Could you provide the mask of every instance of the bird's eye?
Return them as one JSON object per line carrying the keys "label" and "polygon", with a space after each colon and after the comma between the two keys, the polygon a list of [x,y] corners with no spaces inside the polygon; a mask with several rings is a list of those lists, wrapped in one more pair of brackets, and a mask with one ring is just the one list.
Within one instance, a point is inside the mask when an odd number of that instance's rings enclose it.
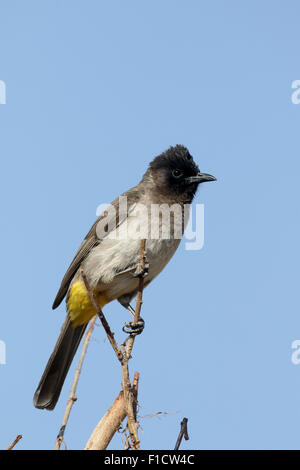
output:
{"label": "bird's eye", "polygon": [[182,175],[182,171],[178,169],[176,169],[172,171],[172,175],[176,178],[178,178]]}

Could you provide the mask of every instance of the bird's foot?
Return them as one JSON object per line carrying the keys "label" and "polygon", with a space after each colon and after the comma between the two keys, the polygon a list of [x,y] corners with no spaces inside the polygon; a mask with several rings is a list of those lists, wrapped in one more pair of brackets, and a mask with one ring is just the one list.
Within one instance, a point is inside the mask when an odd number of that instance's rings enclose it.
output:
{"label": "bird's foot", "polygon": [[140,317],[137,323],[136,323],[133,321],[126,322],[123,328],[122,327],[123,332],[132,336],[135,336],[141,334],[144,328],[145,324],[144,320]]}
{"label": "bird's foot", "polygon": [[138,278],[143,278],[147,276],[149,271],[149,263],[144,263],[146,264],[142,266],[139,264],[136,270],[133,274],[133,277]]}

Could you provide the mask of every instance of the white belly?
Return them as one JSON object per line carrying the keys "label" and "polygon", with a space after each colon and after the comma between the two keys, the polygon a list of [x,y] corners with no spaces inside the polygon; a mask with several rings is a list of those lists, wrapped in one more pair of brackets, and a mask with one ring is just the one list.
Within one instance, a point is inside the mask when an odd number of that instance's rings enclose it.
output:
{"label": "white belly", "polygon": [[[146,238],[146,246],[147,260],[149,264],[149,272],[146,278],[146,282],[148,283],[159,274],[169,261],[175,252],[180,242],[180,239],[169,238],[165,239],[154,239],[143,231],[143,228],[150,227],[150,221],[145,215],[141,217],[129,217],[127,225],[123,224],[116,230],[112,232],[109,236],[103,239],[99,245],[93,248],[83,263],[82,267],[86,274],[92,288],[100,292],[104,292],[109,299],[114,299],[138,289],[138,279],[132,276],[139,263],[140,251],[140,238]],[[127,272],[118,274],[124,270]]]}

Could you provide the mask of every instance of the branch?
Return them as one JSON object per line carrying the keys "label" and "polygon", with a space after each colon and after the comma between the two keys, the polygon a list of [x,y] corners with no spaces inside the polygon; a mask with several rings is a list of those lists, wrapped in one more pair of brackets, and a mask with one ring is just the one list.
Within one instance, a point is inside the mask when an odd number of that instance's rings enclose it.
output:
{"label": "branch", "polygon": [[[126,403],[128,423],[128,427],[133,450],[136,450],[140,449],[140,443],[137,432],[136,409],[134,404],[135,400],[132,387],[131,387],[129,375],[128,362],[130,358],[136,335],[130,335],[126,350],[124,348],[123,352],[124,360],[122,366],[122,370],[123,382],[122,382]],[[140,259],[138,268],[136,273],[139,278],[139,283],[136,302],[136,306],[134,318],[134,324],[139,321],[142,303],[144,284],[144,277],[148,267],[146,259],[146,240],[142,238],[140,245]]]}
{"label": "branch", "polygon": [[131,444],[132,449],[136,450],[140,449],[140,442],[138,438],[137,429],[136,414],[134,410],[134,404],[136,401],[134,397],[133,389],[131,385],[129,374],[128,362],[129,358],[125,350],[124,351],[124,359],[122,365],[122,386],[124,395],[125,403],[125,407],[127,418],[127,422]]}
{"label": "branch", "polygon": [[174,450],[178,450],[179,449],[183,436],[187,441],[189,438],[187,428],[187,424],[188,420],[187,418],[183,418],[183,419],[181,422],[181,428]]}
{"label": "branch", "polygon": [[133,382],[132,388],[133,390],[133,394],[134,400],[133,405],[134,417],[136,421],[137,415],[137,409],[138,399],[137,401],[138,394],[139,376],[139,372],[135,372]]}
{"label": "branch", "polygon": [[6,450],[12,450],[22,437],[22,435],[17,435],[16,439],[12,442]]}
{"label": "branch", "polygon": [[59,450],[63,441],[63,439],[66,427],[72,407],[76,400],[77,400],[76,393],[77,386],[83,363],[87,350],[88,346],[94,327],[97,316],[95,315],[92,319],[84,341],[82,350],[78,365],[75,372],[74,378],[69,397],[67,403],[61,427],[56,440],[55,450]]}
{"label": "branch", "polygon": [[99,422],[92,433],[84,449],[85,450],[105,450],[109,444],[116,431],[120,428],[122,421],[125,419],[126,415],[125,403],[123,389],[115,400],[112,405]]}

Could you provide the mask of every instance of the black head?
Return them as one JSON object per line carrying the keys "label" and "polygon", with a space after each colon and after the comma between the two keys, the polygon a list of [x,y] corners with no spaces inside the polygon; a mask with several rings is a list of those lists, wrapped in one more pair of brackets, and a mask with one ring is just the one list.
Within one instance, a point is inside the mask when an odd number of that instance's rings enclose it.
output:
{"label": "black head", "polygon": [[200,183],[207,181],[213,181],[217,179],[211,175],[200,172],[199,168],[194,161],[187,148],[181,145],[176,145],[175,147],[171,147],[153,160],[150,164],[149,168],[154,178],[156,185],[162,190],[168,191],[183,197],[186,200],[192,200]]}

